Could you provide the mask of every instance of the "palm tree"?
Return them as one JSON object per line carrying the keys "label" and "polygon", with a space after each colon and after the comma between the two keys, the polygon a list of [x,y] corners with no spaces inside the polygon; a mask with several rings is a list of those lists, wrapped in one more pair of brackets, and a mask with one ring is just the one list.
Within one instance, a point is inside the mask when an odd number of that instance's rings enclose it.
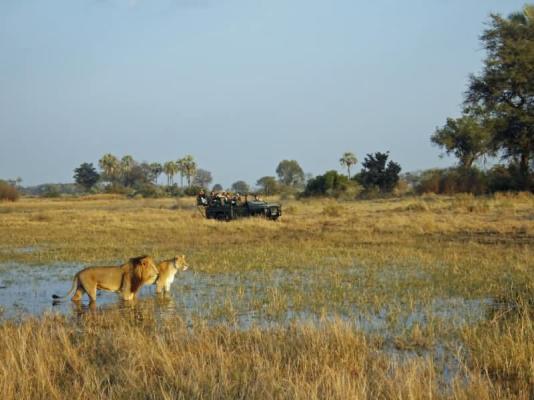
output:
{"label": "palm tree", "polygon": [[351,152],[347,152],[343,154],[343,156],[339,159],[341,165],[347,167],[348,175],[349,180],[351,178],[350,174],[350,171],[351,167],[357,163],[357,159],[355,155]]}
{"label": "palm tree", "polygon": [[180,174],[180,185],[183,189],[183,179],[185,175],[184,160],[183,158],[178,160],[177,159],[176,163],[178,167],[178,170]]}
{"label": "palm tree", "polygon": [[118,174],[119,170],[119,163],[118,158],[113,155],[107,152],[99,161],[99,166],[104,173],[107,181],[113,182],[116,178]]}
{"label": "palm tree", "polygon": [[188,185],[190,188],[191,184],[191,178],[194,176],[197,169],[197,165],[193,158],[194,157],[190,155],[186,155],[185,157],[181,159],[184,171],[184,174],[187,178]]}
{"label": "palm tree", "polygon": [[163,171],[163,167],[160,163],[154,162],[154,163],[149,164],[150,170],[154,178],[154,182],[157,186],[159,176]]}
{"label": "palm tree", "polygon": [[131,155],[126,155],[124,156],[123,156],[120,162],[120,174],[122,178],[122,181],[123,185],[128,186],[129,184],[129,174],[135,164],[135,161]]}
{"label": "palm tree", "polygon": [[134,165],[136,163],[131,155],[126,155],[122,157],[120,164],[121,173],[124,174],[129,172]]}
{"label": "palm tree", "polygon": [[175,163],[177,162],[169,161],[163,164],[163,171],[167,177],[167,185],[170,186],[173,184],[173,179],[174,175],[178,172],[178,165]]}

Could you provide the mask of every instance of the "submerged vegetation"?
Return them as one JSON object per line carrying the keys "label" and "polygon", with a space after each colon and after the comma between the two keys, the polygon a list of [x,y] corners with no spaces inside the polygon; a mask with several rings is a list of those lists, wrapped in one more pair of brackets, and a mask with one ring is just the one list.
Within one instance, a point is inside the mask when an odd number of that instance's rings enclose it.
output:
{"label": "submerged vegetation", "polygon": [[75,391],[83,398],[105,397],[126,398],[507,398],[530,399],[534,389],[534,327],[532,323],[534,291],[534,195],[524,194],[481,197],[462,195],[451,197],[432,196],[355,202],[311,199],[284,202],[284,217],[275,223],[261,219],[238,220],[228,224],[204,219],[194,208],[194,199],[125,199],[117,195],[66,199],[26,199],[0,205],[0,262],[34,265],[36,269],[53,269],[55,263],[111,264],[144,252],[160,259],[185,252],[195,278],[177,277],[174,287],[175,309],[164,315],[153,312],[162,305],[150,295],[130,307],[101,307],[97,311],[63,316],[48,315],[1,323],[0,385],[3,397],[36,398],[62,398]]}

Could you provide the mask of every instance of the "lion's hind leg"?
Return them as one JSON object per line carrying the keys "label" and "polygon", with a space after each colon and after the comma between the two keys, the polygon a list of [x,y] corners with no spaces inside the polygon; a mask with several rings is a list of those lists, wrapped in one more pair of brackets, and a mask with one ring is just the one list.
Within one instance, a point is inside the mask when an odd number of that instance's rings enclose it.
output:
{"label": "lion's hind leg", "polygon": [[75,293],[72,298],[72,300],[76,302],[81,300],[83,296],[84,292],[85,294],[86,292],[90,299],[90,302],[95,302],[96,300],[96,292],[97,290],[96,285],[92,285],[84,284],[83,282],[79,282]]}
{"label": "lion's hind leg", "polygon": [[96,302],[97,290],[96,284],[95,286],[90,288],[86,288],[86,292],[88,295],[90,299],[91,304],[92,303]]}
{"label": "lion's hind leg", "polygon": [[77,302],[79,302],[82,298],[83,294],[86,292],[82,285],[80,284],[78,284],[76,291],[72,297],[71,300]]}

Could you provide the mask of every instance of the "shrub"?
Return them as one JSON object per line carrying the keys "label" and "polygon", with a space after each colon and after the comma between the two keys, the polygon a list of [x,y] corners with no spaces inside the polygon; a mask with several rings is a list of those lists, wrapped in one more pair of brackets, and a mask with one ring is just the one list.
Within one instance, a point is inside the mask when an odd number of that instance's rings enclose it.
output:
{"label": "shrub", "polygon": [[399,180],[392,193],[396,196],[404,196],[410,193],[412,189],[408,181],[404,179],[399,179]]}
{"label": "shrub", "polygon": [[116,194],[128,194],[130,193],[130,189],[120,184],[116,183],[112,183],[112,184],[105,187],[104,190],[105,193]]}
{"label": "shrub", "polygon": [[180,197],[184,196],[184,189],[175,184],[171,186],[165,186],[164,188],[164,192],[166,196],[173,197]]}
{"label": "shrub", "polygon": [[150,183],[145,183],[143,184],[136,184],[135,187],[135,191],[134,195],[139,195],[146,198],[154,198],[167,196],[164,190],[160,187],[154,184]]}
{"label": "shrub", "polygon": [[420,194],[431,193],[440,193],[440,182],[442,173],[441,170],[436,169],[432,169],[423,172],[419,178],[418,182],[415,183],[415,188],[416,192]]}
{"label": "shrub", "polygon": [[201,187],[192,185],[194,186],[187,187],[184,189],[182,194],[180,195],[195,196],[202,190],[205,190]]}
{"label": "shrub", "polygon": [[51,198],[57,198],[61,196],[61,194],[58,186],[54,184],[49,184],[44,186],[42,191],[40,195],[42,196],[40,197]]}
{"label": "shrub", "polygon": [[345,175],[339,174],[335,169],[327,172],[323,175],[318,175],[317,177],[310,179],[307,183],[303,196],[318,196],[339,197],[343,195],[347,195],[350,197],[355,198],[359,191],[359,186],[356,182],[350,181]]}
{"label": "shrub", "polygon": [[488,192],[487,178],[485,173],[475,168],[466,169],[462,168],[441,169],[436,169],[423,172],[415,188],[416,192],[420,194],[428,193],[445,194],[451,195],[458,193],[469,193],[478,195],[483,194]]}
{"label": "shrub", "polygon": [[[504,191],[522,191],[524,186],[524,178],[521,174],[520,167],[516,164],[512,163],[508,166],[500,165],[495,165],[488,173],[488,187],[491,192]],[[532,183],[534,180],[534,175],[532,173],[529,178]],[[529,190],[534,191],[534,186],[531,186]]]}
{"label": "shrub", "polygon": [[12,185],[4,181],[0,180],[0,200],[14,201],[18,200],[19,196],[20,196],[17,189]]}

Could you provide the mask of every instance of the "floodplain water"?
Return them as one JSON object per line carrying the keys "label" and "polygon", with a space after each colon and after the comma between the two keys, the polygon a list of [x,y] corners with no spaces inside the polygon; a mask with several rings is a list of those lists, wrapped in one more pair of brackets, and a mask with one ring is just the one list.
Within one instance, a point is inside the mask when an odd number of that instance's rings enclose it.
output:
{"label": "floodplain water", "polygon": [[[53,305],[52,294],[64,295],[70,290],[75,273],[86,266],[74,263],[62,263],[36,266],[13,263],[0,264],[0,319],[21,320],[28,317],[56,313],[75,318],[82,313],[99,312],[104,313],[114,308],[129,314],[132,310],[140,319],[149,316],[158,322],[177,315],[193,328],[195,321],[203,321],[213,325],[224,324],[243,330],[253,327],[267,328],[274,326],[306,323],[318,325],[328,320],[341,320],[368,334],[378,335],[384,339],[383,350],[393,358],[401,361],[419,357],[431,357],[435,363],[442,365],[440,380],[445,390],[462,370],[448,341],[441,337],[431,345],[424,347],[397,346],[396,337],[410,331],[415,325],[424,327],[436,320],[451,327],[460,328],[467,324],[474,324],[486,318],[487,312],[492,306],[491,299],[435,298],[428,304],[416,304],[400,316],[384,305],[378,309],[360,304],[348,304],[337,297],[323,299],[314,304],[307,298],[303,301],[303,294],[312,292],[320,287],[327,291],[334,290],[333,286],[340,283],[324,280],[324,271],[309,269],[291,270],[287,269],[259,270],[239,272],[209,273],[192,270],[178,273],[169,293],[165,295],[156,294],[154,285],[143,287],[134,303],[121,301],[116,293],[98,291],[96,307],[89,307],[87,295],[80,304],[72,303],[68,297],[58,304]],[[345,277],[361,276],[361,270],[357,267],[344,270]],[[346,283],[340,287],[342,291],[359,290]]]}
{"label": "floodplain water", "polygon": [[[205,273],[192,270],[178,273],[169,293],[164,296],[155,294],[155,285],[142,287],[136,302],[141,306],[150,304],[151,311],[163,318],[167,315],[178,314],[187,321],[199,318],[215,323],[223,322],[230,323],[243,330],[253,325],[266,326],[275,323],[288,323],[302,321],[316,321],[333,318],[340,318],[367,332],[387,333],[391,328],[389,310],[385,307],[373,311],[360,305],[345,303],[341,306],[331,299],[321,304],[310,305],[297,300],[304,293],[308,293],[320,283],[321,275],[315,271],[304,269],[295,271],[276,269],[277,270],[217,273]],[[74,311],[78,312],[81,307],[73,305],[69,298],[55,306],[52,302],[52,294],[64,295],[70,290],[74,274],[85,266],[74,263],[35,266],[13,263],[0,264],[0,319],[16,319],[28,316],[39,316],[45,313],[58,313],[68,315]],[[430,305],[415,306],[403,319],[404,329],[409,328],[414,324],[425,325],[429,313],[456,326],[475,323],[485,317],[485,312],[492,303],[489,299],[466,299],[454,297],[433,299]],[[125,305],[114,292],[98,291],[97,310],[105,311],[111,307],[121,307]],[[82,309],[86,308],[89,299],[85,296],[82,302]],[[359,274],[357,268],[347,273]],[[345,286],[343,290],[350,291],[351,287]]]}

